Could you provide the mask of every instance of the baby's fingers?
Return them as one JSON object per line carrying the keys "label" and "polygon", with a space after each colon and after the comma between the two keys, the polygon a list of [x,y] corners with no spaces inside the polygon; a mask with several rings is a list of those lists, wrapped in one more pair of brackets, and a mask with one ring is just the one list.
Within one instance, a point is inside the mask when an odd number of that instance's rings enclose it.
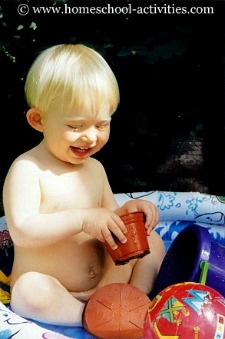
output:
{"label": "baby's fingers", "polygon": [[149,235],[152,229],[153,230],[155,228],[159,221],[159,214],[157,209],[155,208],[151,210],[151,213],[149,213],[146,215],[146,219],[145,226],[147,230],[147,234]]}
{"label": "baby's fingers", "polygon": [[108,244],[112,249],[116,250],[118,247],[117,242],[116,244],[115,238],[114,238],[112,233],[110,231],[109,234],[105,235],[103,233],[104,242]]}
{"label": "baby's fingers", "polygon": [[118,242],[125,243],[127,240],[126,236],[124,235],[120,229],[116,225],[114,228],[113,226],[110,230],[108,229],[105,231],[103,231],[103,235],[104,241],[106,241],[112,249],[117,249],[118,245],[117,244]]}

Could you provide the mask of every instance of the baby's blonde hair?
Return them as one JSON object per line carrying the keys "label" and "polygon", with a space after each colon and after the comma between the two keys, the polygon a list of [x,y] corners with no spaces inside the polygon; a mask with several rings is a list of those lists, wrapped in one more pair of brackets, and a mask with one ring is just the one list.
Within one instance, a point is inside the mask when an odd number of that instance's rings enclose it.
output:
{"label": "baby's blonde hair", "polygon": [[81,44],[64,44],[51,47],[43,51],[36,59],[28,72],[25,87],[25,91],[27,102],[30,107],[34,107],[46,114],[52,107],[56,107],[61,111],[73,110],[78,112],[84,108],[84,102],[88,99],[93,112],[97,113],[103,104],[108,104],[110,108],[111,114],[116,110],[119,102],[119,90],[116,78],[109,65],[101,55],[93,49]]}

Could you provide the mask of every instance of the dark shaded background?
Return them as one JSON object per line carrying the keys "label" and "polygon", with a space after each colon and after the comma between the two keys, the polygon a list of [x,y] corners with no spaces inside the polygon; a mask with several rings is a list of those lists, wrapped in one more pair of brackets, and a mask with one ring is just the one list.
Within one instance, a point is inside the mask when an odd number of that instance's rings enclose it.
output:
{"label": "dark shaded background", "polygon": [[[57,43],[84,43],[98,50],[106,59],[115,73],[121,90],[121,103],[113,118],[110,140],[103,150],[95,156],[104,164],[114,193],[155,190],[197,191],[219,195],[225,195],[225,124],[224,106],[225,8],[225,1],[143,1],[139,0],[107,1],[98,0],[62,1],[6,1],[1,1],[0,30],[1,45],[0,50],[0,99],[1,115],[0,174],[1,188],[10,165],[14,158],[34,145],[41,140],[41,134],[31,129],[26,122],[25,113],[27,108],[23,93],[23,89],[26,73],[37,54],[45,48]],[[34,14],[31,9],[28,15],[22,16],[17,13],[18,4],[26,4],[30,6],[64,6],[65,2],[69,6],[106,6],[109,2],[111,6],[148,6],[152,4],[159,6],[170,4],[174,6],[213,6],[214,14],[190,15],[163,14],[147,15],[128,14],[124,15],[90,15]]]}

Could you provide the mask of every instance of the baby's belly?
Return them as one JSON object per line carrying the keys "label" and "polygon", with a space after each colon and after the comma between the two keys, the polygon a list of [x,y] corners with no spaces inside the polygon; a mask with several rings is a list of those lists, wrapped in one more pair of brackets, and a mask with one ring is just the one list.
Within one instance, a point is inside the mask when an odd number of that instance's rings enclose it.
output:
{"label": "baby's belly", "polygon": [[65,287],[72,292],[79,292],[91,289],[97,286],[101,279],[104,273],[106,256],[106,252],[103,244],[97,240],[89,237],[74,237],[73,239],[44,248],[32,249],[27,249],[15,248],[15,258],[12,276],[12,283],[22,274],[29,271],[34,271],[43,273],[54,277]]}

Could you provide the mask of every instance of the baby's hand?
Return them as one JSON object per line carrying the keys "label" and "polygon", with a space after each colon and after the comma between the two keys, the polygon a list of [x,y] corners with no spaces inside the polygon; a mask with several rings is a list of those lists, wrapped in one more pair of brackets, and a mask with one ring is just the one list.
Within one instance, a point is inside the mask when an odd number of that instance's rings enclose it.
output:
{"label": "baby's hand", "polygon": [[96,238],[102,242],[106,242],[110,245],[112,249],[117,249],[117,245],[115,241],[114,237],[118,238],[121,243],[124,243],[128,240],[124,234],[126,234],[127,230],[123,222],[119,216],[115,213],[107,209],[103,208],[94,208],[92,209],[87,209],[84,217],[82,228],[83,232],[84,232]]}
{"label": "baby's hand", "polygon": [[159,221],[159,215],[157,207],[152,203],[148,201],[140,199],[134,199],[136,200],[131,200],[126,202],[122,207],[115,211],[119,216],[134,212],[143,212],[145,215],[145,219],[146,219],[145,223],[145,227],[147,231],[147,235],[150,235],[151,232],[155,227]]}

